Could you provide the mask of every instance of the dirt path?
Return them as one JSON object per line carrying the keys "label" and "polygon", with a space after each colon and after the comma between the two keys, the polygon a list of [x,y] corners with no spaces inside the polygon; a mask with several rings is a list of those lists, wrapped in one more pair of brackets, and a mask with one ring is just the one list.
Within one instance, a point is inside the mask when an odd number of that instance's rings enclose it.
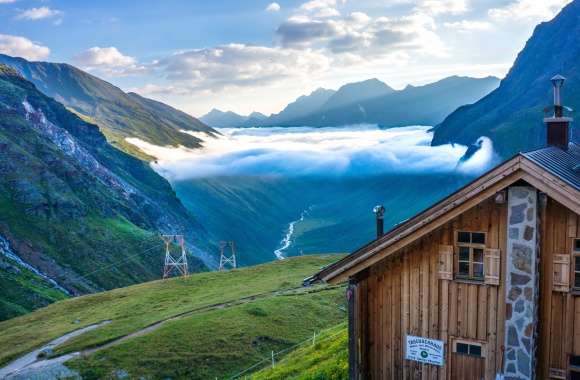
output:
{"label": "dirt path", "polygon": [[112,321],[108,320],[85,327],[66,334],[27,354],[11,362],[2,368],[0,368],[0,379],[9,379],[17,377],[20,373],[29,368],[38,368],[39,366],[61,364],[75,356],[74,354],[65,355],[52,359],[47,359],[39,358],[39,354],[44,353],[42,352],[48,353],[58,346],[72,338],[105,325]]}
{"label": "dirt path", "polygon": [[72,338],[112,322],[110,320],[104,321],[66,334],[31,352],[11,362],[0,370],[0,380],[16,380],[22,378],[30,378],[30,372],[37,376],[42,373],[44,379],[57,379],[66,374],[66,377],[77,378],[78,374],[65,372],[70,371],[62,364],[71,359],[89,355],[101,350],[118,345],[132,338],[145,335],[159,328],[168,322],[199,313],[232,307],[265,298],[298,294],[314,293],[333,289],[337,286],[306,288],[300,287],[285,289],[257,294],[225,302],[204,306],[186,311],[158,321],[141,329],[118,338],[100,346],[48,359],[37,358],[41,352],[48,352]]}

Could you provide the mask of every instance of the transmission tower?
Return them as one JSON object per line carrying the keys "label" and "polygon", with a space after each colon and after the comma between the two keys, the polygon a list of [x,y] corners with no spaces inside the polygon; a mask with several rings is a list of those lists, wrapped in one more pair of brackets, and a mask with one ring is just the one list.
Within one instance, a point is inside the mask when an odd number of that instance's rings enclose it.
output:
{"label": "transmission tower", "polygon": [[[170,276],[175,269],[183,276],[188,276],[188,264],[186,255],[184,235],[162,235],[161,237],[165,244],[166,252],[163,273],[163,277],[164,279]],[[172,254],[171,249],[172,245],[176,245],[180,247],[181,252],[176,255]]]}
{"label": "transmission tower", "polygon": [[[230,269],[234,269],[237,267],[236,256],[235,246],[233,241],[225,242],[227,241],[220,241],[219,245],[220,247],[220,260],[219,271],[227,270],[226,266],[230,266]],[[230,249],[230,254],[229,257],[226,253],[226,249],[229,245]]]}

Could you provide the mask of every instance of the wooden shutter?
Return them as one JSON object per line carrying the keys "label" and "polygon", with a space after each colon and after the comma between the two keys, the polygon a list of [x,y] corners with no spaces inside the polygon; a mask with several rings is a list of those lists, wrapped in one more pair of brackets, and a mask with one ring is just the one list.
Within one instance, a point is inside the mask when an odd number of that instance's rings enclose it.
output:
{"label": "wooden shutter", "polygon": [[485,283],[489,285],[499,285],[500,281],[500,273],[501,251],[498,249],[485,249],[484,254],[484,263]]}
{"label": "wooden shutter", "polygon": [[553,261],[553,290],[560,292],[568,292],[570,287],[569,283],[570,277],[570,255],[564,254],[555,254]]}
{"label": "wooden shutter", "polygon": [[439,278],[446,280],[453,280],[453,246],[447,245],[439,245]]}

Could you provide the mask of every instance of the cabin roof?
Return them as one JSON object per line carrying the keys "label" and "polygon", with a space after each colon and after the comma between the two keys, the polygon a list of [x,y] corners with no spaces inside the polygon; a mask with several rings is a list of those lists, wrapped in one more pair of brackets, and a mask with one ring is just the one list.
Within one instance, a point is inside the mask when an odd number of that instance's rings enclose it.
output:
{"label": "cabin roof", "polygon": [[578,166],[580,162],[580,145],[572,143],[568,151],[553,147],[549,147],[518,154],[511,159],[495,167],[462,188],[420,213],[396,226],[381,237],[369,243],[342,259],[326,267],[306,281],[310,282],[324,282],[337,283],[342,282],[426,235],[442,225],[514,183],[523,180],[580,215],[580,175]]}
{"label": "cabin roof", "polygon": [[554,147],[548,147],[524,153],[521,154],[544,169],[550,172],[578,190],[580,190],[580,145],[571,142],[567,151]]}

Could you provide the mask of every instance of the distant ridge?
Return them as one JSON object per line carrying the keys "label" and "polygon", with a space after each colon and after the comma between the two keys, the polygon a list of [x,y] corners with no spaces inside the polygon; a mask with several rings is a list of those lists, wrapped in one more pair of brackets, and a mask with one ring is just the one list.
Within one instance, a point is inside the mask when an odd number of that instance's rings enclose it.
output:
{"label": "distant ridge", "polygon": [[86,120],[97,124],[111,143],[131,153],[135,153],[136,148],[124,141],[125,137],[136,137],[157,145],[181,145],[192,148],[199,147],[199,140],[190,135],[180,132],[180,130],[201,131],[211,133],[216,132],[196,118],[160,102],[145,98],[134,93],[126,93],[117,87],[75,67],[65,63],[31,62],[24,59],[0,54],[0,62],[14,68],[46,95],[54,98]]}
{"label": "distant ridge", "polygon": [[500,80],[494,77],[476,78],[452,76],[433,83],[421,86],[413,86],[409,85],[402,90],[397,91],[376,78],[344,85],[337,90],[319,89],[308,95],[301,96],[284,108],[280,113],[261,118],[240,116],[232,112],[224,112],[215,109],[200,119],[212,127],[241,127],[272,126],[295,127],[303,126],[320,127],[332,127],[356,124],[377,124],[384,127],[394,127],[412,125],[434,125],[440,122],[450,113],[460,106],[477,101],[498,86]]}
{"label": "distant ridge", "polygon": [[[319,109],[305,116],[284,121],[278,124],[285,126],[299,126],[304,125],[318,127],[325,127],[367,123],[380,125],[384,127],[394,127],[412,125],[434,125],[440,122],[451,112],[461,105],[471,103],[476,101],[498,86],[499,78],[489,77],[479,79],[466,77],[452,76],[433,83],[422,86],[407,86],[404,90],[396,91],[385,84],[375,79],[343,86]],[[267,122],[272,124],[270,118]]]}

